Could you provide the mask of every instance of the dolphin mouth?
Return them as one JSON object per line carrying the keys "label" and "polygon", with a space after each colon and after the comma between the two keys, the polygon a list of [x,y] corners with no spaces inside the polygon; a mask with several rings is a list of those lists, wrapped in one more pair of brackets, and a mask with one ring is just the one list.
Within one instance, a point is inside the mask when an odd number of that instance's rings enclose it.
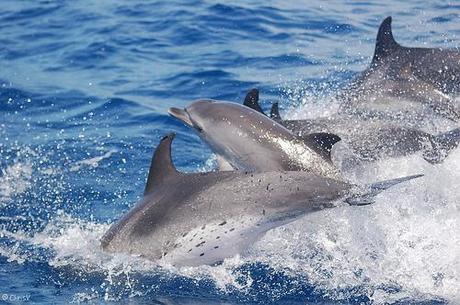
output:
{"label": "dolphin mouth", "polygon": [[188,113],[185,109],[175,108],[177,107],[171,107],[170,109],[169,107],[168,113],[175,118],[181,121],[187,125],[191,127],[194,127],[194,125]]}

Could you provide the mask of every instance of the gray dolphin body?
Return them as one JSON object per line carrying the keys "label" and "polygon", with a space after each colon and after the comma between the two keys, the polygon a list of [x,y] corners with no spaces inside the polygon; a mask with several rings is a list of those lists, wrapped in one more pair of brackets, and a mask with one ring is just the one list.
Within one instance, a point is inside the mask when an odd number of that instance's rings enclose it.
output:
{"label": "gray dolphin body", "polygon": [[271,171],[290,171],[305,170],[326,177],[340,179],[341,175],[330,159],[330,150],[333,144],[341,139],[337,136],[329,134],[320,134],[308,135],[301,139],[284,127],[262,114],[248,107],[234,103],[209,100],[200,100],[194,102],[184,109],[170,108],[169,113],[189,126],[195,129],[203,140],[208,143],[215,153],[223,158],[235,169],[254,172]]}
{"label": "gray dolphin body", "polygon": [[[355,186],[348,183],[323,177],[306,172],[281,172],[247,173],[239,171],[188,174],[177,172],[171,160],[171,143],[174,135],[169,135],[163,139],[154,154],[143,199],[108,230],[101,240],[103,249],[110,252],[122,252],[141,256],[151,260],[161,259],[174,265],[180,266],[184,265],[191,266],[216,263],[242,252],[269,230],[293,221],[306,214],[335,206],[335,202],[349,197]],[[381,191],[395,184],[417,177],[413,176],[375,184],[365,189],[366,195],[353,197],[347,201],[350,205],[372,204],[372,197]]]}
{"label": "gray dolphin body", "polygon": [[391,75],[399,75],[402,73],[408,73],[433,86],[444,93],[456,93],[460,92],[460,51],[456,49],[409,47],[403,46],[396,42],[393,36],[391,26],[392,18],[388,17],[382,22],[378,32],[375,51],[370,69],[377,69],[385,65]]}
{"label": "gray dolphin body", "polygon": [[375,161],[386,158],[407,156],[415,153],[422,152],[424,159],[431,163],[441,163],[451,150],[457,147],[460,141],[460,129],[455,129],[445,133],[436,136],[417,129],[398,126],[381,120],[371,119],[364,120],[351,116],[347,117],[341,116],[337,117],[309,120],[279,120],[280,124],[291,130],[295,133],[302,134],[325,132],[334,133],[340,136],[345,143],[363,160],[370,161]]}
{"label": "gray dolphin body", "polygon": [[[439,135],[433,135],[423,131],[413,128],[399,126],[391,122],[379,119],[363,118],[346,114],[323,118],[299,120],[283,120],[280,115],[277,103],[274,103],[271,110],[270,116],[279,123],[299,136],[315,133],[328,133],[337,134],[353,151],[360,159],[367,161],[375,161],[383,158],[398,157],[409,155],[422,151],[424,159],[431,163],[438,163],[444,160],[450,151],[457,147],[460,142],[460,129],[455,129]],[[258,102],[259,94],[257,90],[253,89],[247,95],[244,102],[245,105],[263,113],[261,108]]]}
{"label": "gray dolphin body", "polygon": [[460,53],[457,49],[424,48],[404,47],[397,43],[393,36],[391,28],[391,17],[387,17],[382,23],[378,31],[375,51],[371,65],[342,92],[338,98],[342,101],[341,112],[364,114],[368,116],[390,116],[419,121],[433,113],[441,117],[457,122],[460,118],[458,106],[447,94],[460,92]]}

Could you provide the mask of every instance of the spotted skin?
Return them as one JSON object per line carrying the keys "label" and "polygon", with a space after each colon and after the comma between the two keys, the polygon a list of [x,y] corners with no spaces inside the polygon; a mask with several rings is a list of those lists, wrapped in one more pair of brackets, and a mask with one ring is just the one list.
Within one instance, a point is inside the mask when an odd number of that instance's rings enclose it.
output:
{"label": "spotted skin", "polygon": [[[170,153],[172,136],[166,136],[161,142],[154,155],[144,198],[130,210],[105,233],[101,241],[102,248],[109,252],[122,252],[144,257],[151,260],[164,260],[175,266],[195,266],[205,264],[212,265],[236,254],[242,253],[269,230],[290,222],[306,214],[334,207],[339,201],[348,199],[357,187],[345,182],[324,177],[303,171],[272,171],[260,173],[253,173],[238,171],[187,174],[178,172],[172,165]],[[377,193],[386,188],[380,186],[373,194]]]}

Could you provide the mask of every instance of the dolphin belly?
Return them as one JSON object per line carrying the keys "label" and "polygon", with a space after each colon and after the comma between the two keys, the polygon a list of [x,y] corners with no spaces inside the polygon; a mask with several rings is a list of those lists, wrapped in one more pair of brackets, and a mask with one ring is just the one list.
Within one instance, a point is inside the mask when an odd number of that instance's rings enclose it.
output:
{"label": "dolphin belly", "polygon": [[305,215],[306,211],[299,210],[275,215],[243,215],[226,219],[226,220],[208,223],[202,226],[196,227],[174,241],[172,249],[163,255],[162,260],[175,266],[188,266],[211,265],[221,262],[225,259],[243,253],[269,230],[289,223]]}

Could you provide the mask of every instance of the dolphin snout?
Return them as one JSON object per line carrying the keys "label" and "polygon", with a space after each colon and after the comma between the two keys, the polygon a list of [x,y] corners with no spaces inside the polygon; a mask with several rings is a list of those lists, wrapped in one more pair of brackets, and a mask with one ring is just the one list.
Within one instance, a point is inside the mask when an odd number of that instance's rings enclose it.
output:
{"label": "dolphin snout", "polygon": [[172,108],[169,108],[168,113],[172,116],[181,121],[187,125],[191,127],[193,127],[193,124],[191,120],[189,115],[186,110],[174,107],[170,107]]}

